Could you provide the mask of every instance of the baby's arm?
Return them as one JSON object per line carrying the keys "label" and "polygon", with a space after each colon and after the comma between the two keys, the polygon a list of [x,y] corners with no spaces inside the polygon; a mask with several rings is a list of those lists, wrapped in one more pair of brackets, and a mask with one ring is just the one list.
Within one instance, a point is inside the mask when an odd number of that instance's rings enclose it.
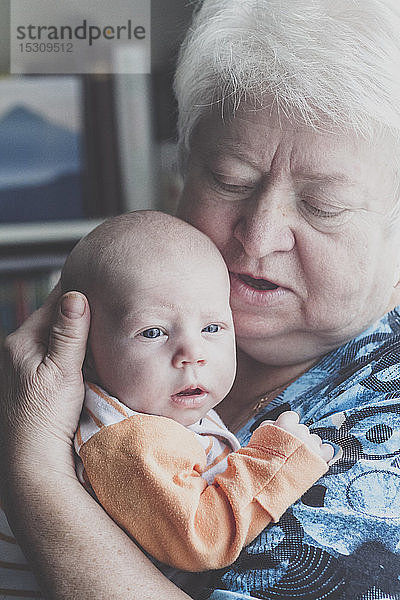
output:
{"label": "baby's arm", "polygon": [[327,463],[302,440],[280,427],[269,423],[258,428],[254,433],[248,446],[230,454],[228,458],[228,468],[216,477],[211,486],[200,476],[206,465],[206,454],[192,432],[169,419],[147,415],[136,415],[117,424],[103,428],[82,447],[80,453],[91,484],[102,505],[113,518],[155,558],[181,569],[196,571],[220,568],[233,562],[245,544],[249,543],[270,521],[275,520],[327,470]]}

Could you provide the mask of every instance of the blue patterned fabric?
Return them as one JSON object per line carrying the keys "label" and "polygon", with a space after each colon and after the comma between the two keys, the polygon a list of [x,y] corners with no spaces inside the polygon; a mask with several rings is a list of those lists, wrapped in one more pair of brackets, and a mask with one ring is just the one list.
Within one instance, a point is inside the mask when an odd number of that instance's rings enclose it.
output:
{"label": "blue patterned fabric", "polygon": [[241,600],[252,598],[271,600],[378,600],[400,600],[400,311],[399,306],[359,337],[327,355],[256,416],[237,436],[244,446],[256,428],[263,419],[274,419],[284,410],[296,410],[300,415],[300,419],[323,438],[337,446],[341,457],[330,469],[277,523],[270,526],[243,551],[235,563],[228,568],[196,577],[187,589],[194,598],[209,598],[213,600]]}

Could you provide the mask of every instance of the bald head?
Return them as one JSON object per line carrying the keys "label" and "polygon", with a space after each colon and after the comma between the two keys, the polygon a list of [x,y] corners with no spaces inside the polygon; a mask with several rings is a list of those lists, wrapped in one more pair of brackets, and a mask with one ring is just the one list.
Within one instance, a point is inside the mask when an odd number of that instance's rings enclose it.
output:
{"label": "bald head", "polygon": [[108,219],[83,238],[75,247],[67,259],[62,272],[61,280],[63,292],[74,290],[80,291],[90,298],[93,293],[117,284],[119,278],[132,278],[143,277],[149,272],[174,273],[178,270],[192,270],[205,263],[213,265],[226,274],[226,267],[218,250],[208,237],[189,224],[173,216],[160,212],[148,210],[127,213]]}
{"label": "bald head", "polygon": [[[228,272],[220,253],[209,239],[192,226],[174,217],[155,211],[140,211],[126,214],[107,220],[79,242],[67,260],[62,273],[63,291],[77,289],[86,295],[90,303],[91,323],[84,373],[87,380],[97,384],[132,409],[141,412],[172,418],[184,425],[190,425],[201,418],[226,395],[232,384],[235,371],[235,345],[233,321],[229,303],[230,291]],[[178,392],[201,387],[205,392],[183,401]]]}

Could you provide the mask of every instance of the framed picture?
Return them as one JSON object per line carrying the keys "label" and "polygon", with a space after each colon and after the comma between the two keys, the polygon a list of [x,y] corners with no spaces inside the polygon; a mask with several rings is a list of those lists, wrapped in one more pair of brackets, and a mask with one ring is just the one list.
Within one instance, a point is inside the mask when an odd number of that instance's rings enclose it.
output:
{"label": "framed picture", "polygon": [[[0,223],[28,223],[82,219],[107,216],[119,211],[121,202],[118,183],[118,154],[115,150],[111,81],[79,76],[48,76],[10,76],[0,79]],[[102,101],[98,103],[99,94],[93,94],[93,88],[101,87]]]}
{"label": "framed picture", "polygon": [[0,80],[0,186],[0,223],[30,222],[85,218],[83,186],[83,174],[85,169],[82,84],[77,77],[7,77]]}

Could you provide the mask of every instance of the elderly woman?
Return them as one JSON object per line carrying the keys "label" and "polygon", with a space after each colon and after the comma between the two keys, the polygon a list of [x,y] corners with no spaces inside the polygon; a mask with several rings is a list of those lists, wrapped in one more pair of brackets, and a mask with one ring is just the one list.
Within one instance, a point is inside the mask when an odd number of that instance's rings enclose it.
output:
{"label": "elderly woman", "polygon": [[[234,389],[221,407],[221,415],[245,445],[257,423],[289,408],[298,411],[302,421],[337,447],[338,459],[327,475],[282,517],[244,550],[235,564],[221,571],[196,576],[177,574],[176,581],[193,598],[395,599],[400,597],[400,309],[399,159],[400,125],[400,9],[397,0],[205,0],[183,45],[176,80],[184,187],[179,214],[210,236],[222,252],[231,274],[231,298],[239,349],[239,370]],[[54,296],[8,340],[4,362],[2,438],[4,505],[21,544],[30,557],[49,598],[184,599],[188,595],[162,576],[76,482],[70,443],[78,420],[83,394],[80,370],[90,320],[86,299],[75,293],[63,297],[48,338],[49,322],[57,300]]]}

